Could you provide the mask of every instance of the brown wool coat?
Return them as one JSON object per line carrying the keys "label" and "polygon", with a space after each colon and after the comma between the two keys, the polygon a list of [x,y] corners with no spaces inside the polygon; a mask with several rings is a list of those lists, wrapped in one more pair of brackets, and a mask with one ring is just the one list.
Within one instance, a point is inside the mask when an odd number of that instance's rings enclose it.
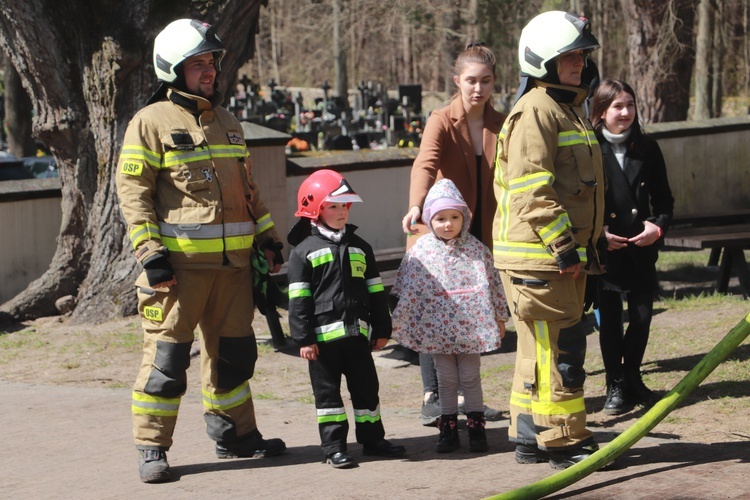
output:
{"label": "brown wool coat", "polygon": [[[409,199],[409,207],[416,206],[422,207],[428,191],[436,181],[446,177],[455,183],[473,214],[480,210],[482,215],[482,242],[492,249],[492,221],[495,214],[496,203],[493,191],[493,166],[496,148],[497,136],[507,115],[496,111],[488,101],[484,110],[483,153],[481,172],[482,207],[477,207],[477,179],[476,158],[464,109],[460,97],[456,97],[446,107],[433,111],[427,122],[420,145],[420,151],[412,166]],[[426,234],[428,229],[422,224],[417,224],[418,235]],[[407,249],[413,245],[418,236],[407,237]]]}

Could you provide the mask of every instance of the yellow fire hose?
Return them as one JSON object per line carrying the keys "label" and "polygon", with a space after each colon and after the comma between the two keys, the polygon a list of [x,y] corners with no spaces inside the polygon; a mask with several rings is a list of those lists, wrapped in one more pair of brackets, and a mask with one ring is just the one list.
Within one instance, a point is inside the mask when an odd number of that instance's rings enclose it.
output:
{"label": "yellow fire hose", "polygon": [[560,490],[574,483],[610,463],[631,447],[651,430],[684,400],[750,333],[750,314],[748,314],[663,398],[629,428],[606,445],[586,459],[560,472],[536,482],[510,491],[489,497],[491,499],[538,499]]}

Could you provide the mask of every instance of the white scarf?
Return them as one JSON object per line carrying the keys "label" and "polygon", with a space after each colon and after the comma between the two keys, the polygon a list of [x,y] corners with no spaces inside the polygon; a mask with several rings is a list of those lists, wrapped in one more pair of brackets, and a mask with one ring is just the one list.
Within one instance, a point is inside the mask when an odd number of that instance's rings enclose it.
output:
{"label": "white scarf", "polygon": [[621,168],[624,169],[624,158],[627,148],[625,142],[629,136],[632,130],[632,127],[620,134],[612,134],[606,127],[602,127],[601,131],[603,136],[611,146],[617,160]]}

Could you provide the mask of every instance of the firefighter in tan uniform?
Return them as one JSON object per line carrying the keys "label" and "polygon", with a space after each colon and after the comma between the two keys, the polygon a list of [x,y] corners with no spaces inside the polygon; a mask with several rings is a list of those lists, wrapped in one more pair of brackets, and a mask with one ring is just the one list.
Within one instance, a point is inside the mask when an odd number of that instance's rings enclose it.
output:
{"label": "firefighter in tan uniform", "polygon": [[250,257],[254,241],[277,270],[281,263],[281,243],[250,173],[250,164],[240,123],[220,105],[222,97],[214,88],[224,49],[212,27],[199,21],[184,19],[169,24],[154,40],[154,66],[161,85],[148,104],[134,116],[127,129],[117,169],[117,188],[122,210],[137,260],[145,268],[136,281],[138,304],[144,330],[144,356],[132,393],[132,412],[135,443],[139,453],[139,469],[142,482],[162,482],[172,479],[165,453],[170,447],[182,395],[186,389],[186,376],[195,329],[200,324],[202,390],[205,420],[209,437],[215,441],[218,458],[279,455],[286,447],[281,439],[263,439],[257,428],[249,382],[258,355],[252,326],[253,296]]}
{"label": "firefighter in tan uniform", "polygon": [[601,273],[595,245],[601,231],[603,218],[604,184],[600,149],[582,105],[589,92],[582,75],[588,54],[599,46],[587,20],[565,12],[553,11],[536,16],[522,31],[519,46],[519,57],[522,79],[517,100],[499,135],[495,171],[495,190],[498,206],[493,226],[493,251],[496,267],[500,270],[518,337],[517,357],[510,404],[511,420],[508,437],[516,443],[515,457],[519,463],[536,463],[548,461],[553,468],[563,469],[588,457],[596,447],[591,433],[586,427],[586,412],[583,395],[586,334],[581,324],[586,272]]}

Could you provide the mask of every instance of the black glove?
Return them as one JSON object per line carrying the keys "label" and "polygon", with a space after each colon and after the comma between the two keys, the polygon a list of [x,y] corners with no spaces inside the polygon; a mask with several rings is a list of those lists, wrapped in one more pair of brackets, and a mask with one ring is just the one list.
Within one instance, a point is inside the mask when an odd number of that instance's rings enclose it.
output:
{"label": "black glove", "polygon": [[272,264],[275,265],[277,264],[281,266],[284,262],[283,256],[281,251],[283,247],[282,243],[278,241],[274,242],[270,242],[263,246],[263,250],[270,250],[274,253],[274,258]]}
{"label": "black glove", "polygon": [[144,263],[143,266],[145,270],[149,285],[153,287],[158,284],[170,281],[174,279],[174,271],[166,256],[160,255]]}

